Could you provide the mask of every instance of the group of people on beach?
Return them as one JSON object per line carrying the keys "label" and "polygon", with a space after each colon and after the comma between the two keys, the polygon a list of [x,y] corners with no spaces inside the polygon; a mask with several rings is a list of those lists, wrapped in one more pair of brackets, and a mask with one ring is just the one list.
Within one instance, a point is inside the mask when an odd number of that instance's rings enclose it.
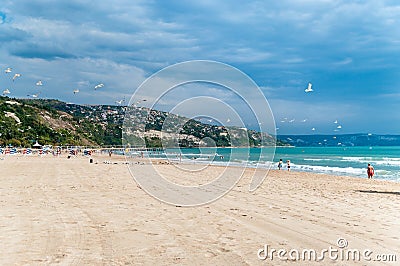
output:
{"label": "group of people on beach", "polygon": [[[278,163],[278,168],[280,171],[283,167],[283,161],[281,158],[280,161]],[[290,171],[290,160],[287,160],[286,162],[287,166],[287,170]]]}
{"label": "group of people on beach", "polygon": [[[375,172],[374,167],[369,163],[368,162],[367,171],[368,179],[372,179],[373,176]],[[278,163],[278,168],[280,171],[283,167],[283,161],[281,158]],[[290,171],[290,160],[287,160],[286,162],[287,166],[287,170]]]}

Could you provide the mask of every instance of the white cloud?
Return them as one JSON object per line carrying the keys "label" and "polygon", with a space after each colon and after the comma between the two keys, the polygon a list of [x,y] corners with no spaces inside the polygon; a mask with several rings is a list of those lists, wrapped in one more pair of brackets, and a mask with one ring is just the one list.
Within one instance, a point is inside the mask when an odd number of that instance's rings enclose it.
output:
{"label": "white cloud", "polygon": [[352,63],[354,61],[350,58],[346,58],[342,60],[335,63],[337,65],[347,65]]}

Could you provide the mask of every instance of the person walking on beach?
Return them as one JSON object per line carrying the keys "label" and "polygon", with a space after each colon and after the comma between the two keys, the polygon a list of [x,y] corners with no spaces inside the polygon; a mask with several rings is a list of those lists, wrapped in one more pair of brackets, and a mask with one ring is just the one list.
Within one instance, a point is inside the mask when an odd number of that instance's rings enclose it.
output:
{"label": "person walking on beach", "polygon": [[374,174],[374,170],[373,165],[372,167],[370,163],[368,163],[367,171],[368,177],[368,179],[372,178]]}
{"label": "person walking on beach", "polygon": [[290,170],[290,160],[287,160],[287,168],[289,172]]}
{"label": "person walking on beach", "polygon": [[283,165],[283,162],[281,158],[278,164],[278,168],[280,171]]}

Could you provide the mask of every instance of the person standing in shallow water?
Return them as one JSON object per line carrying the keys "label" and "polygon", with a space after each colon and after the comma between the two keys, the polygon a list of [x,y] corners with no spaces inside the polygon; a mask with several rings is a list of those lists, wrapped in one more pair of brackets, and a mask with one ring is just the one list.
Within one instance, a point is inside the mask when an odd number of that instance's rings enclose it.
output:
{"label": "person standing in shallow water", "polygon": [[278,164],[278,168],[280,171],[283,166],[283,162],[281,158]]}
{"label": "person standing in shallow water", "polygon": [[367,171],[368,179],[372,178],[374,174],[374,170],[373,165],[372,167],[370,163],[368,163]]}

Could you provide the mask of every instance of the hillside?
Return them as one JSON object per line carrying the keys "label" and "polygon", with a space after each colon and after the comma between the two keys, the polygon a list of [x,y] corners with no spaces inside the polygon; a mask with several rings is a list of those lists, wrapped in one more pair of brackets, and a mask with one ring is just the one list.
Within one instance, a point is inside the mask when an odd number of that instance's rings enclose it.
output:
{"label": "hillside", "polygon": [[[13,99],[2,97],[0,99],[0,145],[10,144],[16,146],[23,146],[28,147],[38,140],[40,144],[63,145],[99,145],[104,139],[104,143],[108,143],[112,144],[117,143],[118,133],[114,129],[112,124],[90,123],[90,120],[76,115],[81,109],[77,106],[72,106],[61,102],[55,101]],[[56,108],[52,106],[58,104],[66,108]]]}
{"label": "hillside", "polygon": [[[8,145],[30,147],[37,139],[40,144],[55,145],[81,145],[92,146],[121,145],[122,127],[127,107],[107,105],[83,105],[71,104],[56,100],[38,99],[16,99],[5,97],[0,97],[0,146]],[[211,140],[218,146],[236,146],[245,145],[247,140],[246,135],[242,136],[238,128],[232,127],[228,129],[222,126],[211,125],[164,112],[142,108],[129,108],[130,119],[132,126],[129,130],[127,137],[144,139],[148,147],[161,147],[161,137],[168,143],[168,138],[174,138],[167,133],[178,129],[164,127],[164,121],[168,118],[169,124],[183,124],[183,128],[179,128],[179,144],[183,147],[189,147],[198,146],[202,140]],[[258,132],[248,129],[247,134],[251,146],[274,145],[276,139],[266,134],[262,135]],[[135,126],[146,126],[138,133]],[[228,131],[235,136],[232,142],[229,136]],[[162,137],[160,131],[163,127],[163,136]],[[278,141],[278,145],[283,144]]]}

